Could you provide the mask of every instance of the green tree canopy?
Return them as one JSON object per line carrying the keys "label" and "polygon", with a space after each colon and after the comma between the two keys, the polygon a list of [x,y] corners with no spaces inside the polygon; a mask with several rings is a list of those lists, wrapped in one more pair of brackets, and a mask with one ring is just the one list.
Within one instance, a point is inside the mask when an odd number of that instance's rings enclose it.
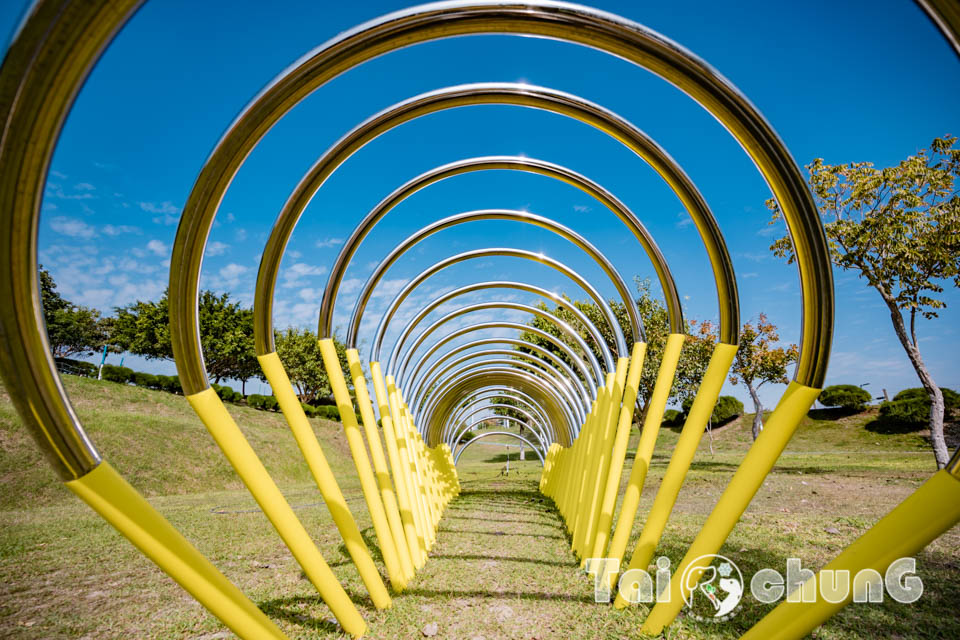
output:
{"label": "green tree canopy", "polygon": [[763,409],[757,390],[764,384],[769,383],[785,384],[789,381],[787,375],[787,366],[796,361],[799,353],[797,346],[792,344],[786,347],[775,346],[779,340],[776,326],[767,320],[765,314],[760,313],[756,324],[744,323],[740,335],[740,342],[730,372],[730,382],[736,386],[740,381],[746,386],[755,407],[755,413],[752,429],[753,440],[757,438],[763,427],[762,417]]}
{"label": "green tree canopy", "polygon": [[62,358],[80,355],[90,355],[107,344],[113,320],[101,318],[100,312],[91,308],[74,304],[63,298],[57,290],[55,282],[51,274],[41,266],[39,270],[40,291],[44,316],[50,346],[54,356]]}
{"label": "green tree canopy", "polygon": [[[929,397],[931,406],[929,425],[937,466],[943,468],[950,458],[943,434],[944,399],[921,356],[917,335],[917,316],[934,319],[945,304],[941,296],[946,285],[960,286],[960,197],[955,183],[960,171],[960,149],[956,149],[956,137],[935,138],[928,149],[923,149],[892,167],[877,169],[869,161],[831,165],[818,158],[808,165],[809,183],[825,227],[833,262],[842,269],[855,271],[879,294],[888,308],[895,332]],[[789,237],[782,237],[770,247],[775,254],[792,262],[795,258]],[[773,199],[766,201],[775,221],[783,216],[778,205]]]}
{"label": "green tree canopy", "polygon": [[[310,404],[314,403],[324,396],[329,396],[332,392],[319,347],[317,334],[309,330],[289,327],[283,331],[275,331],[276,351],[301,401]],[[348,388],[352,390],[351,377],[346,356],[346,346],[334,337],[334,342]]]}

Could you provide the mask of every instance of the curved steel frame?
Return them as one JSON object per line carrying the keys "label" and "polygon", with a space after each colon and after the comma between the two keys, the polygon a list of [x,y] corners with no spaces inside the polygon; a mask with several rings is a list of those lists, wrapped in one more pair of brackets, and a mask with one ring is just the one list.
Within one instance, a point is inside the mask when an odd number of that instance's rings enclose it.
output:
{"label": "curved steel frame", "polygon": [[[532,396],[540,398],[540,404],[551,416],[551,426],[554,431],[554,440],[568,446],[579,431],[581,423],[573,414],[569,405],[558,394],[556,390],[534,376],[515,367],[497,367],[483,366],[462,372],[439,384],[435,390],[430,404],[424,408],[419,417],[421,431],[430,446],[440,441],[440,437],[434,437],[434,414],[445,415],[450,407],[456,406],[463,398],[490,385],[511,383]],[[559,429],[563,425],[567,429]],[[566,438],[559,437],[565,434]]]}
{"label": "curved steel frame", "polygon": [[455,310],[438,319],[421,333],[413,343],[408,351],[408,354],[416,351],[431,334],[446,323],[459,317],[473,312],[489,309],[507,310],[508,309],[525,312],[540,317],[553,323],[563,334],[569,338],[591,358],[592,354],[585,342],[569,325],[550,313],[529,305],[511,302],[484,302],[466,306]]}
{"label": "curved steel frame", "polygon": [[[529,429],[536,437],[537,443],[533,444],[533,448],[541,453],[541,457],[545,455],[549,446],[543,439],[539,433],[522,420],[509,416],[498,416],[498,418],[518,425],[521,427]],[[484,418],[465,426],[458,432],[461,434],[484,422],[491,418]],[[459,445],[459,434],[455,438],[455,445]],[[456,448],[453,448],[455,456],[456,454]]]}
{"label": "curved steel frame", "polygon": [[[419,371],[425,366],[428,361],[442,346],[455,339],[471,333],[496,328],[514,329],[521,333],[525,332],[533,334],[555,346],[577,366],[584,380],[588,386],[591,397],[596,397],[598,383],[602,386],[604,378],[603,372],[598,369],[593,371],[596,376],[596,380],[590,375],[591,371],[586,364],[568,345],[557,338],[535,327],[509,322],[491,322],[467,326],[445,336],[434,343],[424,354],[410,373],[409,380],[415,380]],[[540,352],[544,350],[534,343],[517,338],[499,337],[493,337],[482,340],[487,344],[498,343],[510,344],[523,348],[531,348]],[[397,385],[401,388],[405,388],[404,380],[397,376]],[[556,354],[546,352],[551,359],[558,358]]]}
{"label": "curved steel frame", "polygon": [[571,381],[552,365],[523,352],[508,350],[485,350],[463,356],[443,368],[431,372],[415,391],[409,404],[410,412],[415,418],[419,418],[422,409],[429,404],[430,390],[437,385],[455,376],[463,370],[455,368],[479,357],[487,355],[501,355],[520,356],[513,358],[500,358],[474,363],[475,366],[496,364],[505,367],[516,367],[543,376],[556,386],[558,392],[568,402],[581,424],[585,419],[591,404],[591,399],[583,394],[578,394]]}
{"label": "curved steel frame", "polygon": [[[588,240],[571,229],[548,218],[524,211],[501,209],[487,209],[460,213],[435,222],[420,229],[398,244],[378,265],[365,284],[355,305],[347,333],[346,342],[349,348],[355,348],[359,328],[365,308],[374,289],[390,267],[404,254],[421,241],[442,230],[470,222],[490,220],[506,220],[526,223],[546,229],[563,237],[588,254],[601,268],[611,280],[620,296],[630,319],[634,342],[645,342],[638,311],[624,279],[611,262]],[[629,348],[619,324],[613,322],[618,349],[621,354],[629,353]],[[605,299],[600,295],[594,299],[608,317],[613,317],[613,313]]]}
{"label": "curved steel frame", "polygon": [[[601,295],[580,274],[561,262],[540,254],[524,250],[505,248],[488,248],[464,252],[437,262],[424,270],[412,279],[394,298],[383,315],[377,331],[377,339],[381,340],[386,328],[386,324],[409,294],[429,277],[450,266],[473,259],[498,256],[520,258],[536,262],[555,269],[573,281],[595,299]],[[608,370],[612,371],[616,367],[608,346],[601,336],[596,336],[597,343]],[[399,355],[396,347],[391,351],[387,364],[387,371],[393,371],[394,363]],[[380,344],[375,341],[373,359],[379,362]],[[614,317],[608,320],[617,328],[618,326]],[[593,354],[587,349],[588,358]]]}
{"label": "curved steel frame", "polygon": [[[391,354],[399,354],[406,340],[415,328],[424,318],[441,305],[456,297],[477,291],[499,288],[518,289],[544,297],[571,314],[579,321],[596,344],[609,370],[613,370],[613,359],[605,340],[598,329],[581,310],[562,297],[543,288],[512,281],[489,281],[466,285],[442,295],[429,303],[405,325],[394,344]],[[412,354],[408,352],[395,373],[398,380],[403,380],[406,367]],[[602,370],[594,357],[590,363],[596,365],[595,372],[598,381],[602,379]],[[384,316],[381,326],[385,332],[392,315],[390,317]],[[373,361],[379,361],[379,349],[375,342]],[[612,334],[616,319],[607,319]],[[518,330],[525,331],[536,327],[523,327]],[[575,360],[580,361],[579,357]]]}
{"label": "curved steel frame", "polygon": [[[489,411],[497,409],[506,409],[523,414],[529,422],[525,422],[524,426],[532,431],[537,431],[540,436],[541,442],[545,438],[546,430],[539,417],[534,415],[522,408],[511,405],[499,403],[492,403],[477,408],[463,415],[457,422],[467,424],[468,419],[484,411]],[[488,416],[484,420],[495,419],[505,416],[495,414],[496,415]],[[458,439],[456,430],[454,433],[454,442]],[[475,422],[469,424],[476,424]]]}
{"label": "curved steel frame", "polygon": [[[550,358],[557,366],[552,365],[541,357],[522,351],[507,349],[486,349],[468,353],[457,360],[456,364],[477,357],[491,355],[509,356],[513,359],[526,360],[540,366],[549,367],[564,384],[564,388],[581,400],[584,418],[595,397],[584,386],[581,380],[567,364],[553,354],[535,345],[528,345],[535,348],[531,350],[543,356],[550,354]],[[418,403],[422,395],[424,399],[429,397],[430,382],[444,373],[456,363],[445,364],[448,360],[469,349],[492,344],[503,344],[503,339],[487,339],[473,340],[447,352],[425,370],[422,376],[411,384],[411,397]]]}
{"label": "curved steel frame", "polygon": [[[258,275],[257,289],[265,296],[267,289],[272,291],[285,245],[300,215],[316,191],[338,164],[368,142],[389,129],[425,114],[453,107],[483,104],[507,104],[536,108],[572,117],[609,134],[633,150],[660,174],[684,204],[698,228],[710,259],[717,286],[720,309],[720,340],[735,345],[739,329],[739,313],[733,268],[720,231],[706,203],[686,174],[658,144],[627,121],[595,104],[569,94],[531,85],[503,83],[479,83],[443,89],[414,97],[372,117],[342,138],[308,172],[288,199],[265,249],[261,265],[270,265]],[[260,348],[269,349],[271,337],[269,306],[273,299],[255,298],[255,308],[263,306],[255,331],[261,337]],[[331,309],[328,305],[323,310],[328,316],[320,326],[321,336],[329,335]]]}
{"label": "curved steel frame", "polygon": [[[544,411],[530,396],[513,387],[493,385],[493,389],[489,387],[469,398],[448,417],[442,429],[444,433],[449,425],[456,425],[459,421],[459,417],[468,409],[473,407],[479,402],[492,399],[505,398],[521,404],[523,408],[527,409],[536,415],[543,426],[545,434],[551,431],[549,420]],[[448,439],[444,438],[444,442],[450,444]]]}
{"label": "curved steel frame", "polygon": [[462,446],[459,452],[454,459],[454,465],[458,463],[460,455],[470,446],[479,440],[486,437],[497,435],[503,435],[512,437],[526,442],[537,455],[541,462],[541,466],[545,464],[545,460],[543,455],[539,451],[534,444],[522,436],[508,432],[488,432],[477,436]]}

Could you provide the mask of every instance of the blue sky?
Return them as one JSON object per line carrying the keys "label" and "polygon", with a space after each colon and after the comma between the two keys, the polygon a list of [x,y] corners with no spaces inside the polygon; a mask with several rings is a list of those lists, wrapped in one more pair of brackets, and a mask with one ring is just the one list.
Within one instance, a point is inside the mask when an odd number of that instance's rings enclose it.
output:
{"label": "blue sky", "polygon": [[[260,88],[302,54],[357,23],[405,6],[405,2],[330,3],[298,2],[274,3],[158,0],[145,5],[108,49],[84,88],[65,126],[49,177],[40,232],[40,256],[68,299],[109,312],[115,306],[158,297],[166,285],[168,258],[181,208],[208,153],[235,115]],[[664,146],[697,183],[720,222],[736,266],[744,320],[765,312],[788,342],[799,339],[800,298],[796,270],[771,256],[765,182],[729,134],[696,104],[664,81],[625,62],[578,46],[529,38],[483,36],[443,41],[406,49],[365,64],[321,88],[281,121],[254,151],[229,191],[215,223],[204,264],[203,286],[228,292],[249,304],[262,245],[286,196],[317,157],[352,126],[381,109],[421,92],[467,82],[520,81],[579,94],[631,120]],[[828,162],[871,161],[880,166],[893,164],[944,134],[959,133],[960,63],[912,1],[893,2],[677,3],[594,2],[598,6],[656,29],[706,59],[743,91],[773,123],[800,165],[822,156]],[[518,107],[481,106],[441,112],[404,125],[368,145],[340,168],[311,203],[292,238],[277,290],[275,324],[314,327],[321,293],[343,238],[376,202],[409,178],[440,164],[479,155],[520,154],[565,165],[600,182],[628,204],[648,226],[670,262],[689,318],[716,319],[716,300],[705,251],[677,199],[647,166],[618,143],[584,124]],[[344,328],[361,282],[393,244],[429,222],[462,211],[490,207],[527,209],[578,229],[611,258],[625,278],[653,276],[649,263],[614,217],[570,187],[538,176],[488,172],[449,180],[419,193],[389,215],[360,249],[337,307],[336,324]],[[869,383],[871,392],[917,386],[916,377],[894,335],[884,303],[854,273],[836,273],[837,330],[827,383]],[[503,245],[538,249],[581,270],[605,295],[615,294],[598,268],[572,246],[540,230],[505,222],[482,222],[435,235],[388,272],[387,285],[365,316],[369,330],[393,291],[432,261],[471,248]],[[477,279],[523,279],[585,297],[551,270],[507,259],[464,264],[435,279],[405,307],[405,316],[440,292]],[[941,318],[920,324],[921,349],[939,385],[960,388],[956,326],[960,326],[960,293],[949,288]],[[11,0],[0,5],[0,33],[13,31],[22,4]],[[146,363],[128,357],[125,362],[146,370],[173,372],[172,363]],[[769,405],[780,396],[775,386],[761,393]],[[741,386],[727,390],[746,399]]]}

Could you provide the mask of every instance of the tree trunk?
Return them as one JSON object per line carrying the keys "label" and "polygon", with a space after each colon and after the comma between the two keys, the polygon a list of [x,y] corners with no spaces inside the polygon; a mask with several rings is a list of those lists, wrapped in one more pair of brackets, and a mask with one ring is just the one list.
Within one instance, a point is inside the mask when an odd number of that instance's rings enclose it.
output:
{"label": "tree trunk", "polygon": [[245,379],[241,381],[241,396],[242,394],[245,398],[246,397],[245,388],[246,379]]}
{"label": "tree trunk", "polygon": [[931,401],[931,408],[929,420],[929,426],[932,444],[938,469],[943,469],[951,458],[944,437],[944,401],[942,393],[932,378],[922,358],[918,348],[909,338],[900,310],[894,300],[880,291],[889,308],[895,331],[906,353]]}
{"label": "tree trunk", "polygon": [[755,410],[755,414],[752,426],[752,437],[755,442],[763,428],[763,424],[762,420],[763,414],[763,408],[756,390],[751,383],[744,381],[754,404]]}

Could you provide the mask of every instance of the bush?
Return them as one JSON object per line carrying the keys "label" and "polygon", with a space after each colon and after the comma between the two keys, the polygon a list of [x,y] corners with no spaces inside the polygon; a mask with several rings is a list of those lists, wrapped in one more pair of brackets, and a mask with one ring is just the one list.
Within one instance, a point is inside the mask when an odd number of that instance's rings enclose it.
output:
{"label": "bush", "polygon": [[318,413],[316,408],[308,404],[301,402],[301,406],[304,412],[307,417],[317,417]]}
{"label": "bush", "polygon": [[[925,389],[921,387],[906,389],[901,391],[894,396],[893,401],[910,400],[921,400],[929,405],[929,397]],[[943,396],[946,410],[949,411],[960,409],[960,394],[950,388],[941,387],[940,389]]]}
{"label": "bush", "polygon": [[258,410],[273,411],[277,411],[279,407],[277,400],[274,396],[266,396],[258,394],[252,394],[246,397],[247,405]]}
{"label": "bush", "polygon": [[314,408],[316,409],[315,416],[325,419],[335,421],[340,421],[340,413],[338,408],[334,405],[322,405]]}
{"label": "bush", "polygon": [[682,423],[684,414],[682,411],[671,409],[667,409],[663,415],[662,424],[669,426],[676,426]]}
{"label": "bush", "polygon": [[[743,414],[744,406],[738,399],[732,396],[720,396],[718,399],[711,416],[711,422],[715,425],[725,423],[734,418]],[[693,403],[693,398],[689,397],[682,402],[683,414],[684,416],[688,415]]]}
{"label": "bush", "polygon": [[872,398],[870,393],[858,386],[846,384],[828,386],[822,390],[818,398],[821,404],[828,407],[837,407],[854,411],[862,411],[866,405]]}
{"label": "bush", "polygon": [[111,365],[104,365],[102,371],[102,379],[105,380],[117,383],[124,384],[131,382],[135,372],[130,368]]}
{"label": "bush", "polygon": [[136,386],[147,388],[156,388],[157,384],[157,379],[155,375],[137,371],[132,373],[130,380]]}
{"label": "bush", "polygon": [[907,432],[921,430],[929,425],[930,403],[926,397],[909,397],[904,399],[882,402],[879,409],[880,419],[887,427],[897,427],[897,430]]}
{"label": "bush", "polygon": [[183,391],[178,376],[166,376],[158,375],[157,377],[161,390],[169,393],[182,395]]}
{"label": "bush", "polygon": [[215,384],[211,384],[212,387],[223,402],[240,402],[244,397],[239,392],[235,392],[231,387]]}

